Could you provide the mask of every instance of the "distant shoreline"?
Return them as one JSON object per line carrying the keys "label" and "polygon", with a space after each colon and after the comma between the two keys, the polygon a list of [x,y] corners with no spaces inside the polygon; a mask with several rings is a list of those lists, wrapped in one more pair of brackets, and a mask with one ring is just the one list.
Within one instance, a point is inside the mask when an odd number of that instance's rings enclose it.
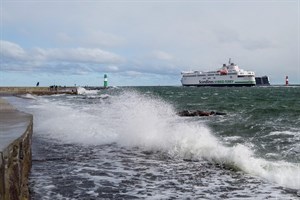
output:
{"label": "distant shoreline", "polygon": [[[62,87],[62,86],[39,87],[32,87],[22,86],[18,87],[14,86],[6,86],[4,87],[0,87],[0,96],[11,96],[27,94],[40,95],[44,95],[63,94],[78,95],[78,87],[77,87],[71,86],[73,87],[66,86]],[[274,84],[270,85],[257,85],[252,87],[288,87],[286,88],[293,87],[300,87],[300,84],[291,84],[287,85],[281,84]],[[88,90],[99,90],[106,89],[108,88],[101,87],[97,87],[89,86],[91,87],[85,86],[87,87],[82,87]],[[120,87],[175,87],[173,86],[117,86]],[[174,86],[177,87],[184,87],[186,86],[177,85],[179,86]]]}
{"label": "distant shoreline", "polygon": [[300,84],[291,84],[287,85],[281,84],[273,84],[268,87],[300,87]]}

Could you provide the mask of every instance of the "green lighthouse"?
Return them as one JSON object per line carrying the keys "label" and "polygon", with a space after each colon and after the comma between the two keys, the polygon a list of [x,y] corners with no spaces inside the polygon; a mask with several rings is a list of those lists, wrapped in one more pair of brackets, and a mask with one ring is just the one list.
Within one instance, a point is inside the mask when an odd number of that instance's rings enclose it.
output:
{"label": "green lighthouse", "polygon": [[108,83],[107,74],[104,74],[104,87],[105,89],[108,85]]}

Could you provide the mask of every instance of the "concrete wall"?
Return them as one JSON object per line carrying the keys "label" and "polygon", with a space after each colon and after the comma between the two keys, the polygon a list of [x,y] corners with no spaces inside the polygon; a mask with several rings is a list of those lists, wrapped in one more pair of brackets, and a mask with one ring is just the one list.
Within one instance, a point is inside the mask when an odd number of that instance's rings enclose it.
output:
{"label": "concrete wall", "polygon": [[70,94],[77,94],[77,88],[75,87],[35,87],[0,87],[0,94],[5,95],[25,94],[29,93],[32,94],[38,95],[57,94],[65,93]]}
{"label": "concrete wall", "polygon": [[30,199],[29,193],[28,182],[28,178],[31,167],[31,142],[33,127],[33,116],[19,111],[14,108],[1,98],[0,100],[0,200],[16,200],[20,199],[25,200]]}

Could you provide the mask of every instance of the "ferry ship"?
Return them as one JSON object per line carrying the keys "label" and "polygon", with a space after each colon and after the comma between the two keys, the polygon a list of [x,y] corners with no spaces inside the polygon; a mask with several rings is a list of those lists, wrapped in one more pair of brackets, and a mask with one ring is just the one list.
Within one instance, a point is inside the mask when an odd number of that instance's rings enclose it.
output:
{"label": "ferry ship", "polygon": [[183,86],[254,86],[256,85],[255,74],[253,71],[246,71],[242,69],[239,68],[237,64],[231,63],[231,62],[230,58],[229,61],[228,65],[224,64],[223,63],[223,67],[218,70],[214,71],[186,71],[181,73],[182,77],[181,82]]}

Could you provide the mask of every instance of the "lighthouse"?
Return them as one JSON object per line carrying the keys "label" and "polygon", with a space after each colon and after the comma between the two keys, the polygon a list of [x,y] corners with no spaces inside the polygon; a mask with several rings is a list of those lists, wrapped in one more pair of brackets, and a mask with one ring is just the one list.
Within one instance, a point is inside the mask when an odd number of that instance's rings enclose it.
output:
{"label": "lighthouse", "polygon": [[104,74],[104,88],[107,88],[108,84],[107,74]]}
{"label": "lighthouse", "polygon": [[288,76],[286,76],[285,81],[285,82],[286,87],[289,83],[288,82]]}

